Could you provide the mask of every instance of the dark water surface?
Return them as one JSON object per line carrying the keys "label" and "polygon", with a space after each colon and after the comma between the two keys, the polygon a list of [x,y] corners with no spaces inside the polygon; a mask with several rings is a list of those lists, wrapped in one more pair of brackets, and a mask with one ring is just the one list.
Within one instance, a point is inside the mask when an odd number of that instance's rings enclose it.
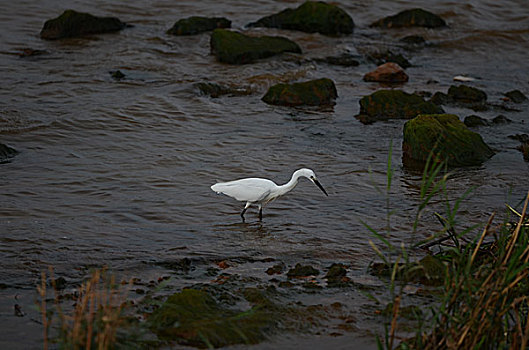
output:
{"label": "dark water surface", "polygon": [[[529,95],[527,55],[529,48],[529,3],[525,0],[477,0],[465,4],[455,1],[337,1],[357,23],[354,35],[332,39],[318,34],[258,29],[252,31],[284,35],[299,43],[306,59],[350,52],[362,60],[359,67],[340,67],[300,60],[295,56],[277,57],[242,66],[218,64],[209,51],[209,34],[178,38],[164,33],[177,19],[193,15],[226,16],[236,30],[265,15],[299,4],[293,1],[109,1],[47,1],[25,0],[1,4],[0,63],[3,80],[0,89],[0,140],[21,152],[9,163],[0,166],[0,348],[40,348],[41,326],[32,320],[40,318],[33,306],[40,273],[49,265],[73,284],[85,277],[90,267],[106,265],[125,277],[153,278],[167,272],[156,264],[188,257],[216,260],[234,257],[272,258],[290,265],[305,261],[323,269],[335,261],[349,265],[351,279],[368,279],[365,268],[376,256],[368,241],[370,236],[359,220],[365,220],[378,229],[385,228],[386,198],[375,189],[385,187],[385,172],[390,140],[394,142],[395,173],[391,196],[393,240],[411,243],[440,228],[438,222],[427,212],[416,235],[410,235],[409,225],[415,214],[420,176],[401,168],[402,121],[389,121],[366,126],[356,120],[360,98],[382,87],[362,81],[362,76],[376,66],[364,59],[362,53],[381,46],[399,51],[398,39],[410,34],[423,35],[432,45],[406,53],[413,66],[406,70],[411,80],[402,88],[407,91],[446,92],[454,76],[464,74],[478,79],[469,84],[485,91],[491,103],[502,104],[503,93],[516,88]],[[485,221],[492,211],[503,212],[504,203],[516,204],[527,194],[529,166],[508,135],[529,132],[528,103],[514,106],[521,111],[490,110],[476,114],[489,119],[503,113],[514,123],[476,129],[498,154],[481,166],[456,170],[449,181],[448,198],[455,199],[471,186],[477,186],[471,197],[463,202],[460,218],[461,228]],[[299,167],[313,168],[329,194],[329,198],[305,180],[293,192],[264,208],[264,221],[258,224],[256,210],[248,209],[246,225],[239,222],[242,204],[212,192],[208,187],[216,181],[260,175],[284,184]],[[325,77],[335,80],[339,96],[333,109],[321,111],[268,106],[260,100],[267,88],[285,74],[303,80]],[[115,16],[135,26],[114,34],[57,41],[42,41],[38,35],[45,20],[59,15],[67,7],[101,16]],[[312,297],[317,304],[338,299],[357,315],[354,331],[341,337],[303,336],[307,346],[345,348],[353,342],[374,346],[369,331],[377,320],[362,308],[367,301],[355,292],[336,291]],[[450,26],[445,29],[378,30],[367,26],[378,18],[413,7],[422,7],[442,16]],[[212,98],[200,95],[193,83],[208,81],[251,87],[256,92],[248,96]],[[294,335],[272,339],[259,347],[295,348],[300,340]],[[269,264],[242,264],[232,272],[262,277]],[[22,58],[15,54],[25,47],[47,51],[44,55]],[[119,82],[110,77],[109,71],[120,69],[127,77]],[[470,110],[446,107],[462,118],[476,112]],[[13,304],[22,304],[26,317],[14,317]],[[174,279],[179,288],[194,281]],[[443,209],[440,197],[431,211]]]}

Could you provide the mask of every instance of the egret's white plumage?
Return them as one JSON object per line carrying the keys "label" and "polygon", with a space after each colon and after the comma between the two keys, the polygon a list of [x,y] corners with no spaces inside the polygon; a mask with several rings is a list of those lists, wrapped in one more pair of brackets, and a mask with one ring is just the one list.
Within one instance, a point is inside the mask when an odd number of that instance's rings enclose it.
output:
{"label": "egret's white plumage", "polygon": [[262,178],[247,178],[226,182],[216,183],[210,187],[213,191],[227,195],[239,201],[247,202],[241,214],[244,222],[244,214],[247,208],[253,204],[257,204],[259,208],[259,218],[262,219],[262,207],[271,201],[291,191],[297,184],[301,177],[305,177],[315,184],[327,195],[326,191],[318,181],[314,172],[309,169],[303,168],[294,172],[289,182],[283,185],[278,185],[270,180]]}

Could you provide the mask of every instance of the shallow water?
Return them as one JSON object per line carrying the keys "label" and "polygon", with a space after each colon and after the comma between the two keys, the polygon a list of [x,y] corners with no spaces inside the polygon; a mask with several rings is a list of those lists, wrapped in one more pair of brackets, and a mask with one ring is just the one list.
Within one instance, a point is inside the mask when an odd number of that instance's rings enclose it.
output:
{"label": "shallow water", "polygon": [[[38,348],[41,335],[37,312],[31,309],[40,272],[49,265],[73,284],[85,277],[89,267],[107,265],[122,276],[148,279],[166,272],[156,264],[186,257],[200,257],[213,260],[234,257],[271,258],[290,264],[305,261],[322,267],[338,261],[349,265],[352,280],[366,278],[366,266],[375,258],[363,220],[380,230],[386,227],[386,196],[376,189],[384,189],[389,145],[393,139],[395,172],[390,200],[393,240],[408,243],[424,238],[440,226],[430,212],[443,209],[441,197],[424,216],[416,236],[408,233],[419,199],[420,175],[401,168],[402,120],[363,125],[353,117],[359,110],[358,99],[382,87],[361,81],[364,74],[376,67],[361,56],[371,48],[399,49],[398,39],[410,34],[422,34],[431,45],[405,53],[414,66],[407,69],[410,81],[401,88],[407,91],[446,92],[454,76],[464,74],[477,79],[470,84],[487,92],[489,102],[500,104],[503,93],[516,88],[529,95],[529,71],[526,66],[529,43],[529,6],[526,0],[503,1],[479,0],[466,4],[450,1],[390,1],[338,2],[355,19],[355,34],[333,39],[316,34],[259,29],[254,32],[286,35],[300,44],[306,59],[348,52],[359,55],[360,67],[340,67],[300,60],[297,56],[276,57],[240,67],[217,63],[209,50],[209,33],[190,37],[173,37],[164,33],[179,18],[193,15],[226,16],[236,30],[263,16],[297,4],[292,1],[153,1],[148,4],[135,0],[122,4],[107,0],[74,2],[24,0],[1,6],[0,63],[4,82],[0,88],[0,140],[21,152],[9,163],[0,165],[0,319],[2,348]],[[498,154],[481,166],[455,170],[448,183],[448,198],[457,199],[469,186],[477,187],[462,205],[460,229],[484,222],[493,211],[503,212],[504,203],[516,204],[526,195],[529,166],[508,135],[529,132],[528,103],[513,106],[520,111],[493,110],[476,114],[489,119],[503,113],[514,123],[476,129]],[[258,224],[256,208],[247,210],[247,224],[240,223],[241,204],[212,192],[209,187],[213,182],[260,175],[284,184],[299,167],[314,168],[330,197],[326,197],[307,181],[302,181],[294,191],[264,208],[264,221]],[[261,77],[265,74],[293,74],[300,80],[323,77],[334,79],[339,96],[332,110],[297,109],[269,106],[260,100],[273,80]],[[57,41],[42,41],[38,35],[45,20],[58,16],[66,7],[103,16],[113,15],[134,26],[118,33]],[[367,26],[378,18],[413,7],[422,7],[442,16],[450,26],[445,29],[378,30]],[[248,96],[212,98],[200,95],[193,84],[202,80],[250,87],[256,92]],[[375,321],[359,316],[355,325],[359,332],[336,338],[318,337],[311,342],[322,347],[330,341],[339,349],[361,334],[365,346],[370,342],[366,332]],[[273,339],[261,346],[296,347],[297,336]],[[346,294],[338,296],[352,310],[360,310],[366,300]],[[241,264],[239,273],[260,276],[268,266]],[[21,58],[16,54],[25,47],[47,51],[44,55]],[[13,304],[20,303],[29,315],[21,318],[13,316]],[[445,107],[462,117],[477,113],[467,109]],[[119,68],[127,78],[116,82],[108,72]]]}

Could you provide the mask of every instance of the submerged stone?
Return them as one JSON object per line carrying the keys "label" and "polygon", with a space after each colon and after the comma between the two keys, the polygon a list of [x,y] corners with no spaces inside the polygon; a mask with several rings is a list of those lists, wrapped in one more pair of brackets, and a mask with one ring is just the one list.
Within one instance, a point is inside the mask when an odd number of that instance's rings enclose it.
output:
{"label": "submerged stone", "polygon": [[479,165],[494,155],[494,151],[485,143],[480,135],[469,130],[459,119],[456,115],[448,114],[435,114],[433,115],[423,114],[405,123],[403,132],[404,136],[402,148],[403,150],[403,165],[415,167],[426,162],[431,151],[433,154],[433,161],[440,162],[446,161],[449,166],[462,166]]}
{"label": "submerged stone", "polygon": [[97,17],[87,13],[83,13],[72,10],[65,10],[59,17],[46,21],[40,33],[42,39],[52,40],[56,39],[76,37],[93,34],[98,34],[118,31],[126,27],[126,24],[115,17]]}
{"label": "submerged stone", "polygon": [[341,54],[343,55],[335,56],[328,56],[324,58],[319,58],[313,59],[317,62],[328,63],[326,64],[335,65],[349,67],[353,66],[357,66],[360,64],[359,62],[354,56],[346,54]]}
{"label": "submerged stone", "polygon": [[410,35],[400,39],[399,41],[409,45],[421,45],[426,43],[426,42],[425,38],[419,35]]}
{"label": "submerged stone", "polygon": [[301,31],[311,33],[318,32],[325,35],[352,34],[354,27],[354,21],[346,12],[337,6],[323,2],[307,1],[295,9],[286,9],[276,14],[264,17],[255,22],[248,24],[249,27],[263,27],[276,28]]}
{"label": "submerged stone", "polygon": [[371,27],[399,28],[404,27],[412,27],[419,26],[417,27],[436,28],[446,26],[446,22],[440,17],[428,11],[418,8],[414,9],[406,10],[400,12],[395,15],[386,17],[371,24]]}
{"label": "submerged stone", "polygon": [[167,32],[167,34],[178,35],[192,35],[214,30],[214,29],[219,28],[231,28],[231,21],[225,18],[221,17],[210,17],[192,16],[192,17],[181,19],[176,22]]}
{"label": "submerged stone", "polygon": [[195,83],[195,86],[202,94],[207,95],[213,98],[217,98],[223,95],[239,96],[251,94],[252,90],[248,88],[244,88],[232,87],[223,85],[215,83],[205,82]]}
{"label": "submerged stone", "polygon": [[4,144],[0,143],[0,164],[9,162],[11,158],[15,156],[18,152],[14,149]]}
{"label": "submerged stone", "polygon": [[286,38],[274,36],[251,37],[238,32],[221,29],[215,29],[211,35],[210,44],[212,53],[214,53],[218,61],[233,64],[243,64],[250,63],[258,59],[273,56],[285,52],[301,53],[301,48],[294,42]]}
{"label": "submerged stone", "polygon": [[277,84],[270,87],[268,91],[262,99],[265,102],[269,104],[289,106],[308,105],[316,106],[323,105],[329,105],[337,97],[337,93],[335,85],[333,81],[326,78],[318,79],[300,83],[288,84]]}
{"label": "submerged stone", "polygon": [[377,121],[392,119],[410,119],[415,117],[420,114],[432,114],[443,113],[442,108],[430,102],[425,101],[422,97],[416,94],[409,94],[401,90],[380,90],[368,96],[363,97],[360,101],[360,113],[355,116],[358,120],[365,124],[370,124]]}

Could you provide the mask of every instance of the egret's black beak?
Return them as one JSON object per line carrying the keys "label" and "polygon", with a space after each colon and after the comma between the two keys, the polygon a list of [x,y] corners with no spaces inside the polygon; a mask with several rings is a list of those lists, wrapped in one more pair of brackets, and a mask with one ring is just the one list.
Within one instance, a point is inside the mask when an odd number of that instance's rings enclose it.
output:
{"label": "egret's black beak", "polygon": [[326,196],[328,196],[327,192],[325,190],[318,180],[315,179],[313,180],[314,184],[315,184],[321,189]]}

